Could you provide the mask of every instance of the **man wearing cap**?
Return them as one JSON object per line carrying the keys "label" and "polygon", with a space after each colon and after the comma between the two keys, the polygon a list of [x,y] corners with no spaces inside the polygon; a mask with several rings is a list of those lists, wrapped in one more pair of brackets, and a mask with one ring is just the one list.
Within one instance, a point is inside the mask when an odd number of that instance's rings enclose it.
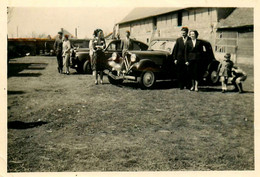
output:
{"label": "man wearing cap", "polygon": [[58,67],[58,72],[61,73],[62,73],[63,65],[62,49],[63,42],[62,39],[62,34],[63,34],[62,32],[58,32],[58,36],[55,40],[54,47],[54,51],[56,52]]}
{"label": "man wearing cap", "polygon": [[220,64],[218,68],[219,72],[220,80],[222,84],[222,93],[226,92],[227,90],[227,82],[229,77],[231,77],[231,73],[233,65],[234,65],[232,61],[230,60],[231,56],[230,53],[225,53],[227,54],[223,57],[225,58]]}
{"label": "man wearing cap", "polygon": [[174,62],[177,68],[177,76],[179,83],[179,88],[182,89],[183,89],[185,85],[187,88],[188,84],[188,80],[187,78],[188,76],[187,71],[187,67],[185,64],[185,45],[188,40],[190,40],[190,38],[188,35],[188,31],[189,31],[187,27],[182,27],[181,31],[181,35],[182,37],[177,38],[176,43],[174,49],[174,53],[173,58],[174,56]]}

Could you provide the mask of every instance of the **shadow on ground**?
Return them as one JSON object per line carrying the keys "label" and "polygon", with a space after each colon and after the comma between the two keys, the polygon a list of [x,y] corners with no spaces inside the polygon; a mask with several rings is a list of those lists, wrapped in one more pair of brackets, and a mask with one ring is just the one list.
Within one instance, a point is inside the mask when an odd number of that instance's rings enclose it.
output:
{"label": "shadow on ground", "polygon": [[46,63],[8,63],[8,78],[13,76],[24,77],[37,77],[41,75],[40,73],[20,73],[21,71],[26,70],[41,70],[45,69],[48,64]]}
{"label": "shadow on ground", "polygon": [[26,123],[21,121],[11,121],[9,122],[8,123],[8,129],[27,129],[37,127],[42,125],[47,124],[47,122],[41,121],[34,122],[30,122]]}
{"label": "shadow on ground", "polygon": [[8,90],[7,94],[9,95],[13,95],[24,94],[26,92],[22,91],[10,91]]}

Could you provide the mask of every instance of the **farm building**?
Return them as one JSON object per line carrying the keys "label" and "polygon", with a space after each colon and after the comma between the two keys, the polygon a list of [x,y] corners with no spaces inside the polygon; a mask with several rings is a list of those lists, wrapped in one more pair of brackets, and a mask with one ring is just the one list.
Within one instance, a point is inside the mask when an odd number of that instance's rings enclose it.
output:
{"label": "farm building", "polygon": [[117,25],[117,31],[121,38],[124,37],[126,29],[130,31],[132,37],[144,42],[148,43],[151,38],[158,37],[178,37],[180,34],[180,30],[184,25],[190,29],[196,29],[200,33],[199,37],[210,41],[214,46],[216,31],[216,26],[220,20],[225,18],[232,13],[235,8],[136,8],[131,12],[121,21]]}
{"label": "farm building", "polygon": [[220,21],[218,25],[217,26],[217,33],[216,38],[215,51],[219,53],[224,53],[229,52],[233,54],[233,59],[235,62],[244,63],[253,63],[254,47],[254,29],[253,12],[253,8],[237,8],[225,19]]}

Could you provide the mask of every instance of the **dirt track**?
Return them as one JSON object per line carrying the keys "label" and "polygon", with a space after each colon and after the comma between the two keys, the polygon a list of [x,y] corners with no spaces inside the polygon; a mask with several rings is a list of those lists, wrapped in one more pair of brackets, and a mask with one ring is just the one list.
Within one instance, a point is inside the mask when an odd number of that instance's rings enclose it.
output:
{"label": "dirt track", "polygon": [[104,85],[94,85],[94,78],[90,75],[78,75],[73,69],[70,76],[58,74],[55,57],[26,57],[11,60],[9,64],[8,79],[8,172],[43,172],[66,171],[161,171],[184,170],[254,170],[254,119],[253,66],[242,66],[248,75],[244,88],[247,92],[243,95],[231,92],[222,94],[219,86],[215,87],[201,87],[198,93],[178,89],[168,82],[159,83],[154,90],[140,90],[137,84],[129,82],[118,87],[110,84],[105,76]]}

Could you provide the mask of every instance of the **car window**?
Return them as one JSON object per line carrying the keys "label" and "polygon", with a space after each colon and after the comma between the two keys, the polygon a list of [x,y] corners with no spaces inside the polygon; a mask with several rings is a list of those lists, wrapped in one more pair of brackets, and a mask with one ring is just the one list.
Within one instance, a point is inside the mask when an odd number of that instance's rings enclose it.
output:
{"label": "car window", "polygon": [[71,41],[71,43],[72,47],[83,48],[89,48],[89,41],[85,40],[87,41]]}
{"label": "car window", "polygon": [[157,40],[153,41],[150,43],[149,50],[158,50],[167,51],[171,53],[172,53],[173,50],[175,45],[175,41],[160,40]]}
{"label": "car window", "polygon": [[137,44],[141,44],[139,43],[135,43],[134,41],[133,46],[133,50],[141,50],[140,46]]}
{"label": "car window", "polygon": [[117,43],[110,43],[107,49],[110,50],[114,50],[115,51],[117,47],[116,44]]}

